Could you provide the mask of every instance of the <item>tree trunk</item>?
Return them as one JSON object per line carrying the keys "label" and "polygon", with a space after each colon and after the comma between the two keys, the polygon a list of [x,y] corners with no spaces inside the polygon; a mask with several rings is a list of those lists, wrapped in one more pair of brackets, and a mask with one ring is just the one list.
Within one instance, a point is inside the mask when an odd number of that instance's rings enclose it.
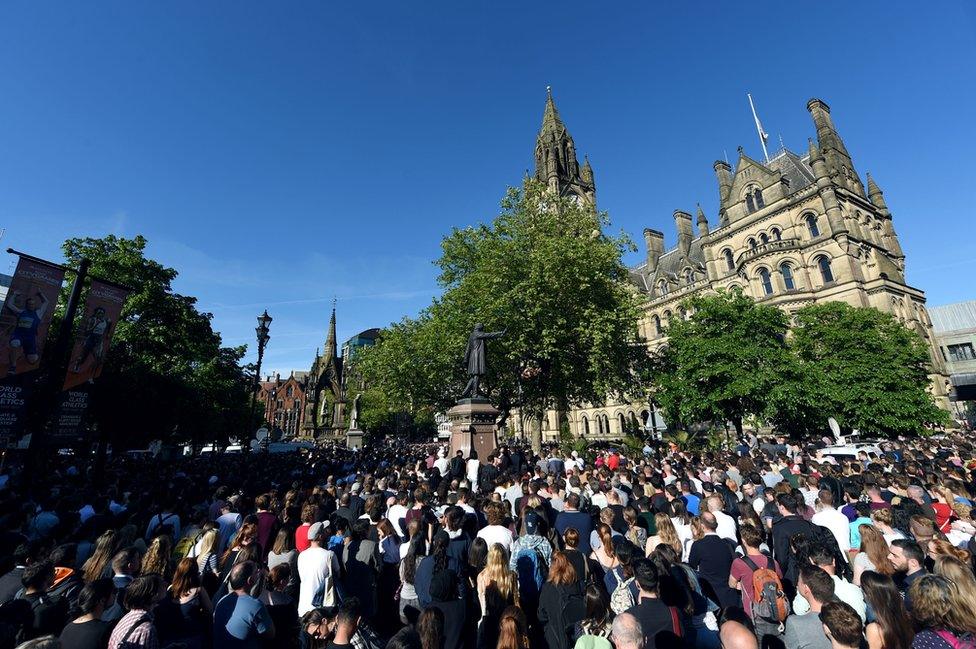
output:
{"label": "tree trunk", "polygon": [[736,431],[737,440],[742,439],[743,435],[743,425],[741,416],[737,415],[732,418],[732,421]]}
{"label": "tree trunk", "polygon": [[543,423],[545,415],[544,409],[539,415],[537,419],[537,425],[533,427],[531,443],[533,453],[537,454],[541,454],[542,446],[542,435]]}

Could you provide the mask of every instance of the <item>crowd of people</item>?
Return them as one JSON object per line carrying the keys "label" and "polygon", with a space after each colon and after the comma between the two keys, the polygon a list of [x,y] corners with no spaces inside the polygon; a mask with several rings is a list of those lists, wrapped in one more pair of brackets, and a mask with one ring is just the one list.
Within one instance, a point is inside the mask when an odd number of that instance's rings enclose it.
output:
{"label": "crowd of people", "polygon": [[71,456],[50,461],[43,481],[5,475],[0,497],[0,648],[131,649],[321,648],[338,649],[758,649],[956,649],[973,647],[976,628],[975,542],[976,448],[968,438],[950,436],[885,442],[881,454],[824,455],[825,440],[802,444],[752,438],[724,451],[598,449],[583,457],[551,447],[536,455],[518,443],[501,447],[484,459],[436,445],[390,443],[353,452],[334,445],[295,455],[219,455],[171,460],[118,458],[97,485]]}

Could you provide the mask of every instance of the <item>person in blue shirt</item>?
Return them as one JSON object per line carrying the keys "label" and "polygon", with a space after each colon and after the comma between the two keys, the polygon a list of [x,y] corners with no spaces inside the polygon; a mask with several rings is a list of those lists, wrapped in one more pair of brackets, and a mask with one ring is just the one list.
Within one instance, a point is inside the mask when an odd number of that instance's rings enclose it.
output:
{"label": "person in blue shirt", "polygon": [[681,499],[685,501],[687,512],[693,516],[698,516],[700,511],[700,496],[692,492],[691,487],[691,482],[685,478],[680,481],[681,495]]}
{"label": "person in blue shirt", "polygon": [[214,626],[213,645],[214,649],[260,649],[266,641],[274,640],[275,629],[268,610],[262,602],[250,596],[249,592],[263,576],[257,564],[251,561],[245,561],[233,566],[229,576],[230,592],[218,602],[214,610]]}

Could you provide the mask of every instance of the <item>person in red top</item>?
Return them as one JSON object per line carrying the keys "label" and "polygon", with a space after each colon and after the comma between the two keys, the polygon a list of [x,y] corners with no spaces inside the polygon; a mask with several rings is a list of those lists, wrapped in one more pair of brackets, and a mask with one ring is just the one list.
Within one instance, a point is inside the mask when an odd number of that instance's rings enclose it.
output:
{"label": "person in red top", "polygon": [[[761,532],[751,525],[743,524],[739,530],[740,542],[746,554],[755,565],[760,568],[772,567],[781,580],[783,576],[781,568],[775,560],[763,554],[759,549],[763,540]],[[742,606],[747,615],[752,619],[752,604],[754,600],[753,583],[753,570],[743,558],[737,557],[732,563],[730,569],[729,586],[740,590],[742,597]],[[763,646],[762,639],[766,635],[782,638],[777,625],[771,624],[763,620],[753,620],[760,646]]]}
{"label": "person in red top", "polygon": [[302,524],[295,530],[295,542],[296,550],[300,553],[309,548],[310,544],[308,537],[308,532],[311,525],[316,522],[317,510],[314,503],[308,502],[303,507],[301,513]]}
{"label": "person in red top", "polygon": [[607,460],[606,466],[612,471],[616,471],[618,469],[620,462],[620,456],[616,451],[612,451]]}

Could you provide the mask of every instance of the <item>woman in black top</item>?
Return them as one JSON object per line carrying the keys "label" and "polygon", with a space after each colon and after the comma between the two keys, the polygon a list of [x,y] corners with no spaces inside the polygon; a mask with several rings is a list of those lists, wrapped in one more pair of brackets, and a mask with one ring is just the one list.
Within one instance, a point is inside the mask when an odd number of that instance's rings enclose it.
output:
{"label": "woman in black top", "polygon": [[114,598],[114,586],[111,578],[100,578],[83,587],[77,603],[82,615],[66,625],[60,636],[61,645],[75,649],[103,649],[107,646],[113,624],[100,619],[104,611],[112,605]]}
{"label": "woman in black top", "polygon": [[563,552],[557,551],[552,553],[548,579],[541,589],[539,601],[538,620],[544,627],[545,639],[549,649],[568,649],[571,635],[574,631],[576,623],[585,617],[585,606],[581,586],[576,576],[574,569]]}
{"label": "woman in black top", "polygon": [[577,579],[584,588],[589,579],[590,572],[588,562],[589,560],[578,548],[580,537],[578,530],[573,527],[569,527],[563,532],[564,553],[567,559],[574,569]]}

